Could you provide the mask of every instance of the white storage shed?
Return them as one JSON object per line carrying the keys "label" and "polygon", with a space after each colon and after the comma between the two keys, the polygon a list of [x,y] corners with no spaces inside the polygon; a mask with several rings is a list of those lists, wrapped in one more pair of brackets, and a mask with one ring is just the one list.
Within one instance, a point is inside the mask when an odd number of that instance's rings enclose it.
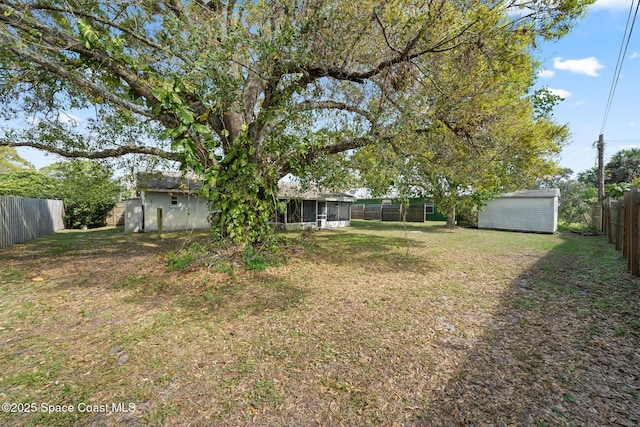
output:
{"label": "white storage shed", "polygon": [[553,233],[557,232],[559,198],[560,194],[559,189],[548,189],[544,190],[526,190],[503,194],[499,197],[488,202],[486,206],[478,213],[478,228],[543,233]]}
{"label": "white storage shed", "polygon": [[198,195],[203,182],[193,174],[186,174],[166,172],[162,173],[139,173],[137,179],[137,185],[140,192],[140,198],[125,200],[125,232],[143,232],[158,231],[158,209],[162,209],[162,224],[165,231],[203,229],[211,227],[208,218],[210,212],[208,202]]}

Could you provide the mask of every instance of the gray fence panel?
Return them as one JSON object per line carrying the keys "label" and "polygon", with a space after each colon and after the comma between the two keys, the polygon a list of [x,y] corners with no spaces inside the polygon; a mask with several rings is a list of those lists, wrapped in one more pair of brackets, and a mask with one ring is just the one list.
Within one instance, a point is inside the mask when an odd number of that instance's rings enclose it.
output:
{"label": "gray fence panel", "polygon": [[380,204],[376,204],[374,205],[365,205],[364,212],[364,219],[367,220],[380,220],[381,218],[381,206]]}
{"label": "gray fence panel", "polygon": [[397,222],[403,220],[402,215],[401,209],[402,205],[384,204],[386,205],[382,205],[382,221],[393,221]]}
{"label": "gray fence panel", "polygon": [[51,200],[0,196],[0,248],[8,247],[14,244],[21,243],[59,230],[64,229],[64,208],[62,200]]}

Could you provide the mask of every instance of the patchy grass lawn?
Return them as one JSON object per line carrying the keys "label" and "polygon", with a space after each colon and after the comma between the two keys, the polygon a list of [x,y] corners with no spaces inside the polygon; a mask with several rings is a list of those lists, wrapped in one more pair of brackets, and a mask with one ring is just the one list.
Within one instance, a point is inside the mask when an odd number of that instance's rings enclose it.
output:
{"label": "patchy grass lawn", "polygon": [[570,234],[543,235],[462,229],[449,231],[434,223],[408,225],[357,221],[349,230],[317,233],[303,239],[291,233],[284,264],[250,272],[206,254],[207,265],[178,257],[181,247],[208,248],[206,234],[167,233],[161,241],[149,234],[124,234],[115,229],[60,233],[0,251],[0,425],[81,425],[291,425],[636,425],[640,424],[640,279],[629,277],[617,252],[602,238]]}

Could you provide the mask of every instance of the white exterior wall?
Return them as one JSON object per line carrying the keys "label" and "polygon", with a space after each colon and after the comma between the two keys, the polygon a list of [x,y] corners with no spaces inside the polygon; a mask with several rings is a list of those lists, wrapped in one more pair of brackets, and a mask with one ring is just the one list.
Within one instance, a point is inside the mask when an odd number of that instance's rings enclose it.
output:
{"label": "white exterior wall", "polygon": [[125,232],[138,232],[142,231],[142,220],[143,216],[142,209],[142,203],[141,199],[138,198],[134,199],[129,199],[124,201],[125,213]]}
{"label": "white exterior wall", "polygon": [[[285,224],[281,223],[271,223],[277,228],[283,229],[286,231],[292,231],[305,230],[310,227],[314,229],[320,229],[318,226],[318,222],[300,222],[298,223],[289,223]],[[350,221],[325,221],[323,229],[329,229],[345,227],[350,227]]]}
{"label": "white exterior wall", "polygon": [[350,221],[349,221],[343,220],[345,221],[326,221],[325,226],[325,228],[330,229],[334,228],[349,227],[350,225]]}
{"label": "white exterior wall", "polygon": [[[162,207],[163,230],[168,231],[182,230],[203,229],[209,228],[210,225],[207,219],[209,214],[208,205],[206,201],[195,195],[179,193],[153,192],[146,192],[144,196],[144,231],[147,232],[157,231],[158,227],[157,220],[157,209]],[[178,205],[171,206],[171,197],[172,195],[177,197]]]}
{"label": "white exterior wall", "polygon": [[478,228],[487,229],[495,229],[547,233],[554,233],[557,231],[558,213],[558,197],[552,197],[544,198],[538,197],[530,198],[516,197],[511,198],[501,198],[490,201],[487,204],[478,215]]}

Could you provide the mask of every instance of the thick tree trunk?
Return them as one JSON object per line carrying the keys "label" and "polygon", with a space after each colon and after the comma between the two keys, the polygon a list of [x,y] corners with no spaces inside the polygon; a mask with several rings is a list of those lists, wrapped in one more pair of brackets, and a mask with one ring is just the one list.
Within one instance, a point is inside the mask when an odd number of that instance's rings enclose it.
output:
{"label": "thick tree trunk", "polygon": [[456,209],[455,204],[447,214],[447,221],[445,225],[446,228],[454,228],[456,225],[456,219],[455,221],[456,215]]}
{"label": "thick tree trunk", "polygon": [[227,155],[218,166],[207,170],[205,180],[205,194],[208,198],[215,215],[212,216],[212,228],[217,237],[230,243],[242,246],[260,244],[270,235],[270,228],[268,224],[271,213],[276,209],[275,202],[277,191],[277,178],[266,176],[260,173],[261,167],[249,153],[249,148],[240,141],[236,140],[236,145],[233,149],[233,155]]}

